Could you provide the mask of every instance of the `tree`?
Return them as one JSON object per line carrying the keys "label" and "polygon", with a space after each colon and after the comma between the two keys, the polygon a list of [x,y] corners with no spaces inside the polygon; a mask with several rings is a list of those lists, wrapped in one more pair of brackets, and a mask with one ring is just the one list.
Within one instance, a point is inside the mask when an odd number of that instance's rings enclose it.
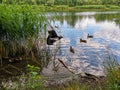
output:
{"label": "tree", "polygon": [[77,0],[72,0],[72,5],[75,6],[76,6],[76,4]]}
{"label": "tree", "polygon": [[0,3],[2,3],[2,0],[0,0]]}
{"label": "tree", "polygon": [[55,0],[47,0],[47,5],[50,6],[54,5]]}

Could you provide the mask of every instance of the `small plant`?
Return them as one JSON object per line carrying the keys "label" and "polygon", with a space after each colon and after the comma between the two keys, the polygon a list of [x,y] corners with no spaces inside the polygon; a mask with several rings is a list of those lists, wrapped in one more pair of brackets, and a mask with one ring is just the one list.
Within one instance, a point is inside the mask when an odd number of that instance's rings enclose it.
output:
{"label": "small plant", "polygon": [[38,70],[39,72],[40,68],[33,65],[29,65],[28,63],[27,67],[28,71],[28,74],[32,74],[30,75],[34,76],[38,75]]}
{"label": "small plant", "polygon": [[28,71],[27,78],[26,76],[27,80],[25,84],[25,88],[28,89],[32,89],[41,88],[42,86],[42,82],[41,84],[42,78],[39,74],[40,68],[32,65],[30,65],[28,63],[27,67]]}
{"label": "small plant", "polygon": [[10,80],[3,82],[2,85],[5,90],[41,90],[43,88],[42,81],[43,80],[41,76],[39,74],[40,68],[32,65],[30,65],[28,63],[27,67],[28,71],[27,74],[24,73],[20,76],[15,77],[10,79]]}

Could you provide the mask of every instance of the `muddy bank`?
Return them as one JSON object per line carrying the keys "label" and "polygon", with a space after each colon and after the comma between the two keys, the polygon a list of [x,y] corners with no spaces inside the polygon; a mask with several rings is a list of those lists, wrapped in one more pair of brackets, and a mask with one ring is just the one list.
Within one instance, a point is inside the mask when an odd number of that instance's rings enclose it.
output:
{"label": "muddy bank", "polygon": [[55,65],[56,63],[55,67],[53,64],[54,64],[53,62],[49,62],[48,66],[46,67],[48,68],[43,68],[42,72],[41,73],[42,76],[46,78],[46,80],[44,84],[44,86],[48,88],[51,87],[56,87],[60,86],[60,87],[68,85],[74,83],[72,82],[77,82],[79,84],[87,84],[91,87],[89,88],[93,88],[95,85],[96,87],[100,85],[104,85],[106,81],[106,76],[104,75],[96,75],[85,72],[76,73],[74,70],[73,72],[71,68],[68,68],[64,67],[64,65],[57,60],[55,60]]}
{"label": "muddy bank", "polygon": [[[101,75],[100,77],[100,75],[98,76],[88,73],[84,72],[78,73],[76,73],[68,68],[64,67],[64,65],[57,60],[55,62],[55,67],[53,61],[50,61],[47,67],[44,67],[41,73],[40,72],[40,76],[42,76],[42,85],[45,89],[45,90],[49,89],[48,90],[51,88],[59,88],[61,90],[60,88],[66,87],[70,87],[70,86],[75,84],[76,83],[78,85],[84,85],[82,86],[86,85],[89,86],[89,90],[93,90],[93,88],[97,88],[95,89],[99,90],[99,87],[106,84],[106,77]],[[1,84],[1,87],[9,89],[13,88],[17,88],[18,86],[18,84],[17,79],[11,80],[10,79],[6,81],[2,81],[0,84]],[[40,83],[41,85],[41,82],[37,82]]]}
{"label": "muddy bank", "polygon": [[[76,71],[69,67],[67,68],[60,62],[56,59],[55,62],[51,61],[48,63],[47,67],[44,67],[42,71],[41,73],[40,71],[40,76],[42,76],[43,80],[42,84],[43,86],[46,90],[50,88],[55,88],[70,87],[68,86],[75,84],[73,83],[77,83],[78,86],[79,84],[85,86],[83,85],[88,85],[90,89],[88,90],[93,90],[93,88],[97,88],[97,90],[99,90],[100,85],[101,86],[104,86],[106,83],[106,76],[101,74],[102,75],[94,75],[93,73],[83,72],[76,73]],[[10,87],[14,88],[18,87],[16,80],[18,79],[9,79],[5,81],[1,81],[0,83],[2,88],[3,87],[5,88],[9,87],[12,88]],[[67,63],[63,61],[66,66],[67,64]],[[105,90],[104,88],[103,90]]]}

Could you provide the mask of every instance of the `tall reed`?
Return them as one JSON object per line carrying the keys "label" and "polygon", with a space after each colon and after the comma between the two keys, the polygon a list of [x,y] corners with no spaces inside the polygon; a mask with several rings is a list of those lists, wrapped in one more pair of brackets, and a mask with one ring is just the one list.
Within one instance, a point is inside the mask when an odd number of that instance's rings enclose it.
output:
{"label": "tall reed", "polygon": [[109,55],[109,60],[107,60],[107,62],[105,66],[105,67],[107,74],[107,78],[106,89],[109,90],[119,90],[120,88],[120,64],[118,62],[116,57],[111,55],[110,57]]}
{"label": "tall reed", "polygon": [[[49,51],[46,46],[45,44],[46,32],[46,28],[44,28],[45,26],[46,21],[46,17],[45,17],[43,12],[36,11],[39,10],[29,5],[9,5],[1,4],[0,7],[0,53],[1,67],[2,65],[2,61],[7,60],[9,61],[10,59],[12,60],[19,59],[17,58],[24,60],[31,60],[37,64],[37,65],[42,66],[44,66],[42,65],[48,62],[44,62],[44,59],[43,54],[47,55],[47,59],[49,60],[50,58]],[[38,61],[38,60],[42,60],[43,61]]]}

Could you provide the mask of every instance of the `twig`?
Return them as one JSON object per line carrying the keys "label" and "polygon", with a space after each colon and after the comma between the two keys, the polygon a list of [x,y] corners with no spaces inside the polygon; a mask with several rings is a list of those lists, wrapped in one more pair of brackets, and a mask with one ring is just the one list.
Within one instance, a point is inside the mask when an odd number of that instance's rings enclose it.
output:
{"label": "twig", "polygon": [[74,73],[74,72],[70,70],[64,62],[58,58],[58,61],[63,64],[63,66],[67,69],[72,73]]}

